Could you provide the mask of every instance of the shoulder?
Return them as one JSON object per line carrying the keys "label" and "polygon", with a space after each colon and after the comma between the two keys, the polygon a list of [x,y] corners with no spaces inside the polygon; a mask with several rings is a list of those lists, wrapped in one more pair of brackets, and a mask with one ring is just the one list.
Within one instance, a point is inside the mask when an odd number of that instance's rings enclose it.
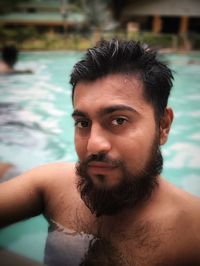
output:
{"label": "shoulder", "polygon": [[[168,207],[169,224],[171,224],[171,228],[173,228],[174,236],[176,236],[176,239],[179,239],[179,245],[189,253],[194,254],[196,250],[200,250],[200,198],[183,190],[172,185],[169,186],[171,193],[171,198],[169,198],[169,209]],[[198,259],[200,260],[200,255],[198,255]],[[167,221],[167,216],[166,219]]]}
{"label": "shoulder", "polygon": [[191,222],[191,220],[194,221],[195,219],[200,226],[200,197],[194,195],[188,192],[181,189],[181,188],[177,187],[174,185],[165,181],[164,182],[164,186],[166,187],[165,191],[163,190],[165,193],[165,198],[164,202],[165,202],[168,208],[167,208],[173,215],[174,216],[181,221],[186,223],[186,224]]}
{"label": "shoulder", "polygon": [[[157,250],[156,256],[164,257],[166,261],[170,258],[174,260],[186,261],[190,261],[194,258],[195,262],[200,260],[200,253],[199,255],[200,246],[200,198],[197,197],[167,182],[163,181],[161,184],[161,193],[159,193],[159,197],[156,202],[156,206],[149,217],[150,221],[153,217],[150,235],[151,237],[151,242],[159,243],[159,246]],[[171,263],[170,265],[186,265],[184,264],[175,264]],[[200,264],[185,264],[188,265],[200,265]]]}
{"label": "shoulder", "polygon": [[42,192],[44,208],[43,212],[45,216],[48,220],[52,219],[61,223],[65,223],[65,220],[71,210],[75,206],[79,199],[79,195],[77,191],[76,184],[76,170],[75,163],[58,162],[60,163],[52,163],[41,166],[34,169],[27,173],[32,175],[32,177],[37,178],[37,182],[38,190]]}
{"label": "shoulder", "polygon": [[59,174],[59,172],[66,171],[68,171],[67,172],[72,170],[72,172],[74,168],[75,170],[75,162],[54,162],[52,163],[48,163],[34,168],[28,171],[27,170],[27,174],[29,172],[31,173],[39,171],[40,172],[49,173],[47,174],[55,173]]}
{"label": "shoulder", "polygon": [[26,177],[30,176],[28,177],[35,183],[34,185],[37,189],[37,190],[41,192],[45,209],[44,211],[46,216],[52,217],[56,210],[58,209],[57,206],[59,206],[59,209],[66,207],[71,200],[71,199],[76,193],[76,176],[75,163],[63,162],[57,162],[55,163],[50,163],[40,166],[29,171],[25,173]]}
{"label": "shoulder", "polygon": [[[187,239],[187,238],[191,240],[191,237],[193,237],[193,244],[195,240],[195,236],[199,235],[198,236],[199,240],[199,246],[200,244],[200,198],[187,192],[164,180],[161,180],[160,185],[159,193],[154,202],[154,204],[148,217],[154,217],[155,221],[158,221],[162,226],[160,227],[165,228],[164,231],[168,231],[167,228],[175,235],[179,238]],[[182,241],[185,243],[187,241]]]}
{"label": "shoulder", "polygon": [[24,173],[23,175],[30,178],[33,178],[37,184],[41,186],[45,186],[50,183],[53,182],[57,182],[57,183],[62,181],[69,181],[75,177],[75,163],[63,162],[57,162],[55,163],[49,163],[32,169]]}

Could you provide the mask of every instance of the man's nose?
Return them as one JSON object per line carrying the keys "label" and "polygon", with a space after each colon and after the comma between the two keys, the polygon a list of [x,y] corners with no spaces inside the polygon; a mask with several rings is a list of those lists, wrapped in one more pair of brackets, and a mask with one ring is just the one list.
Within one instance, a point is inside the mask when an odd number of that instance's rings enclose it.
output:
{"label": "man's nose", "polygon": [[98,125],[92,125],[90,133],[89,140],[88,138],[87,150],[90,154],[107,153],[111,148],[111,144],[106,133],[106,130],[105,130]]}

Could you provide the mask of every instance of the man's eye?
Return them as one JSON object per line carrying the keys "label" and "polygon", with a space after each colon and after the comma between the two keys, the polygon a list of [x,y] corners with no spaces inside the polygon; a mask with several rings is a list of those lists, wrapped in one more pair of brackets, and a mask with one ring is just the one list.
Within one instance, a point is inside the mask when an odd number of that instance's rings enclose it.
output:
{"label": "man's eye", "polygon": [[79,121],[75,121],[75,126],[79,128],[87,128],[89,125],[89,121],[85,120],[81,120]]}
{"label": "man's eye", "polygon": [[117,118],[113,120],[112,119],[112,124],[115,125],[122,125],[127,122],[127,119],[123,118],[124,117],[120,117],[118,118]]}

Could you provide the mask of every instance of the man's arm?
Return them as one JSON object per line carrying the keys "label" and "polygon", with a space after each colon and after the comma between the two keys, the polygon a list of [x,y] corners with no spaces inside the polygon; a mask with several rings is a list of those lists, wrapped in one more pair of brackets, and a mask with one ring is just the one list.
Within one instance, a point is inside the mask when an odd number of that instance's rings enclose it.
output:
{"label": "man's arm", "polygon": [[52,201],[56,201],[63,192],[67,195],[67,203],[71,196],[72,183],[74,179],[75,175],[74,163],[69,163],[61,162],[59,163],[52,163],[41,166],[33,169],[27,172],[22,175],[0,184],[0,228],[2,227],[24,219],[44,213],[46,216],[51,215],[52,209],[50,206]]}
{"label": "man's arm", "polygon": [[43,210],[43,193],[39,181],[38,175],[40,171],[34,170],[26,173],[20,176],[13,178],[13,179],[0,184],[0,228],[26,218],[34,216],[40,214]]}

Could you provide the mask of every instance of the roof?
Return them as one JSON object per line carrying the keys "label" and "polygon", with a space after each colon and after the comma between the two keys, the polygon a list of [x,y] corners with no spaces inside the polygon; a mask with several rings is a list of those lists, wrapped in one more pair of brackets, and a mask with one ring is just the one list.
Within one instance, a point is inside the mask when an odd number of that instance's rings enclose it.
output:
{"label": "roof", "polygon": [[44,1],[29,1],[27,2],[25,1],[17,4],[18,9],[19,8],[31,8],[29,7],[43,8],[45,7],[58,9],[61,5],[62,4],[58,1],[46,1],[42,0]]}
{"label": "roof", "polygon": [[127,18],[133,16],[145,16],[150,15],[155,16],[153,15],[170,16],[185,16],[196,17],[200,17],[200,1],[198,0],[150,0],[152,1],[146,0],[135,0],[125,6],[125,7],[122,11],[121,15],[123,18]]}
{"label": "roof", "polygon": [[34,1],[25,1],[17,4],[16,9],[16,10],[21,11],[26,11],[32,9],[37,11],[38,12],[43,12],[47,11],[52,12],[58,12],[62,9],[64,8],[67,10],[72,10],[81,11],[80,7],[79,7],[75,4],[71,3],[67,3],[69,2],[65,0],[61,1],[45,0],[36,1],[36,0]]}
{"label": "roof", "polygon": [[[3,15],[0,16],[0,23],[7,24],[32,24],[39,25],[41,24],[46,25],[44,24],[53,25],[62,25],[63,23],[63,18],[61,14],[57,12],[58,13],[51,13],[47,12],[41,13],[21,13],[17,12],[19,13],[11,13]],[[67,16],[65,20],[68,24],[81,24],[85,22],[85,18],[82,14],[74,13],[69,13],[71,14],[67,14]]]}

